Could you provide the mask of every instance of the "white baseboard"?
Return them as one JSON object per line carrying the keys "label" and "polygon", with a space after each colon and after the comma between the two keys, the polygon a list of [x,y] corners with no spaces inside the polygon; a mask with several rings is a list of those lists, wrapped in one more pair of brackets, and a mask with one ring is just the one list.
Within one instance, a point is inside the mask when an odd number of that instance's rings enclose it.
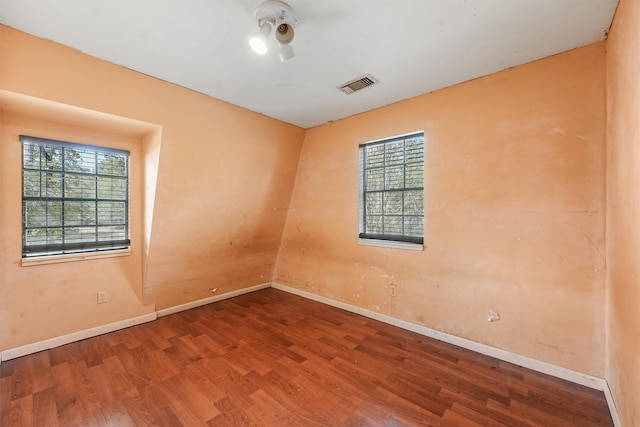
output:
{"label": "white baseboard", "polygon": [[63,345],[122,329],[155,320],[159,317],[168,315],[193,308],[263,289],[270,287],[271,282],[251,287],[238,290],[169,308],[161,310],[141,316],[120,321],[80,331],[9,349],[0,352],[0,363],[23,356],[46,350]]}
{"label": "white baseboard", "polygon": [[622,427],[622,425],[613,396],[608,384],[605,380],[604,391],[605,396],[612,418],[615,427]]}
{"label": "white baseboard", "polygon": [[30,354],[46,350],[66,344],[78,341],[129,327],[151,321],[156,320],[157,316],[155,312],[148,314],[107,324],[76,332],[17,347],[5,350],[0,353],[0,362],[9,360]]}
{"label": "white baseboard", "polygon": [[266,283],[257,285],[222,294],[175,306],[160,310],[156,312],[159,317],[165,316],[179,312],[209,304],[215,302],[263,289],[271,287],[271,283]]}
{"label": "white baseboard", "polygon": [[0,352],[0,363],[19,357],[122,329],[155,320],[159,317],[164,316],[270,287],[361,315],[429,337],[521,366],[595,389],[604,392],[615,427],[622,427],[613,397],[606,380],[530,358],[497,348],[478,343],[473,341],[385,315],[366,309],[277,283],[266,283],[199,300],[140,316],[84,330],[26,345],[10,349]]}
{"label": "white baseboard", "polygon": [[367,317],[423,335],[483,354],[530,369],[592,388],[601,391],[605,389],[606,380],[530,358],[497,348],[482,344],[423,326],[398,319],[356,306],[321,296],[295,288],[284,285],[273,283],[273,288],[294,294]]}

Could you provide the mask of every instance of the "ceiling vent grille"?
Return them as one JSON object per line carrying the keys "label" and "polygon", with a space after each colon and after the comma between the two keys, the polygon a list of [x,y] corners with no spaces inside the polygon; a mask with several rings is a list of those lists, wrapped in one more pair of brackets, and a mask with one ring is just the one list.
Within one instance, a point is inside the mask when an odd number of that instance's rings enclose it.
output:
{"label": "ceiling vent grille", "polygon": [[338,89],[347,94],[353,93],[357,91],[373,85],[380,82],[371,75],[367,74],[362,76],[338,86]]}

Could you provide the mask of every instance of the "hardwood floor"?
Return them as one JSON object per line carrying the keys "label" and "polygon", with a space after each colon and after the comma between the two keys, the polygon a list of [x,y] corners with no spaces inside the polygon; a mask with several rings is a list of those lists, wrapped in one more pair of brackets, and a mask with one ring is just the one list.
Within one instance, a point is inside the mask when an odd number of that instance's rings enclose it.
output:
{"label": "hardwood floor", "polygon": [[272,289],[267,289],[158,319],[151,322],[2,363],[0,367],[0,426],[122,426],[137,425],[192,426],[406,426],[613,426],[603,393],[538,373],[341,310]]}

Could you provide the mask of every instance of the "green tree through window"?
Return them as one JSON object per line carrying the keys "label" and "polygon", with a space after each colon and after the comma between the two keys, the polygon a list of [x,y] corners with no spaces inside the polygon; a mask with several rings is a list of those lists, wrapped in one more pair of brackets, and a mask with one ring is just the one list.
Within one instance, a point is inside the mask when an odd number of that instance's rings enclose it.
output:
{"label": "green tree through window", "polygon": [[119,150],[25,136],[21,136],[23,151],[23,257],[124,248],[129,246],[129,204],[128,151]]}
{"label": "green tree through window", "polygon": [[360,238],[369,239],[396,241],[422,244],[424,235],[424,133],[418,133],[364,144],[360,144]]}

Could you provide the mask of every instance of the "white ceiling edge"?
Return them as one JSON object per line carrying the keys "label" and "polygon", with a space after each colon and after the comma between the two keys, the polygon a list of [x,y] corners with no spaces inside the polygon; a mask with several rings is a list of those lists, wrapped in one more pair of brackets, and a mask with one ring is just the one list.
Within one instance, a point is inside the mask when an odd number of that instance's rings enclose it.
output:
{"label": "white ceiling edge", "polygon": [[[87,54],[303,128],[308,128],[347,117],[603,40],[614,16],[618,0],[394,0],[322,0],[289,0],[298,20],[293,44],[297,56],[286,62],[280,62],[275,52],[259,57],[248,47],[248,36],[258,28],[252,17],[257,0],[194,0],[188,3],[177,0],[112,0],[108,2],[97,0],[0,0],[0,23],[79,50]],[[365,74],[370,74],[381,83],[347,96],[337,89],[338,85]]]}

